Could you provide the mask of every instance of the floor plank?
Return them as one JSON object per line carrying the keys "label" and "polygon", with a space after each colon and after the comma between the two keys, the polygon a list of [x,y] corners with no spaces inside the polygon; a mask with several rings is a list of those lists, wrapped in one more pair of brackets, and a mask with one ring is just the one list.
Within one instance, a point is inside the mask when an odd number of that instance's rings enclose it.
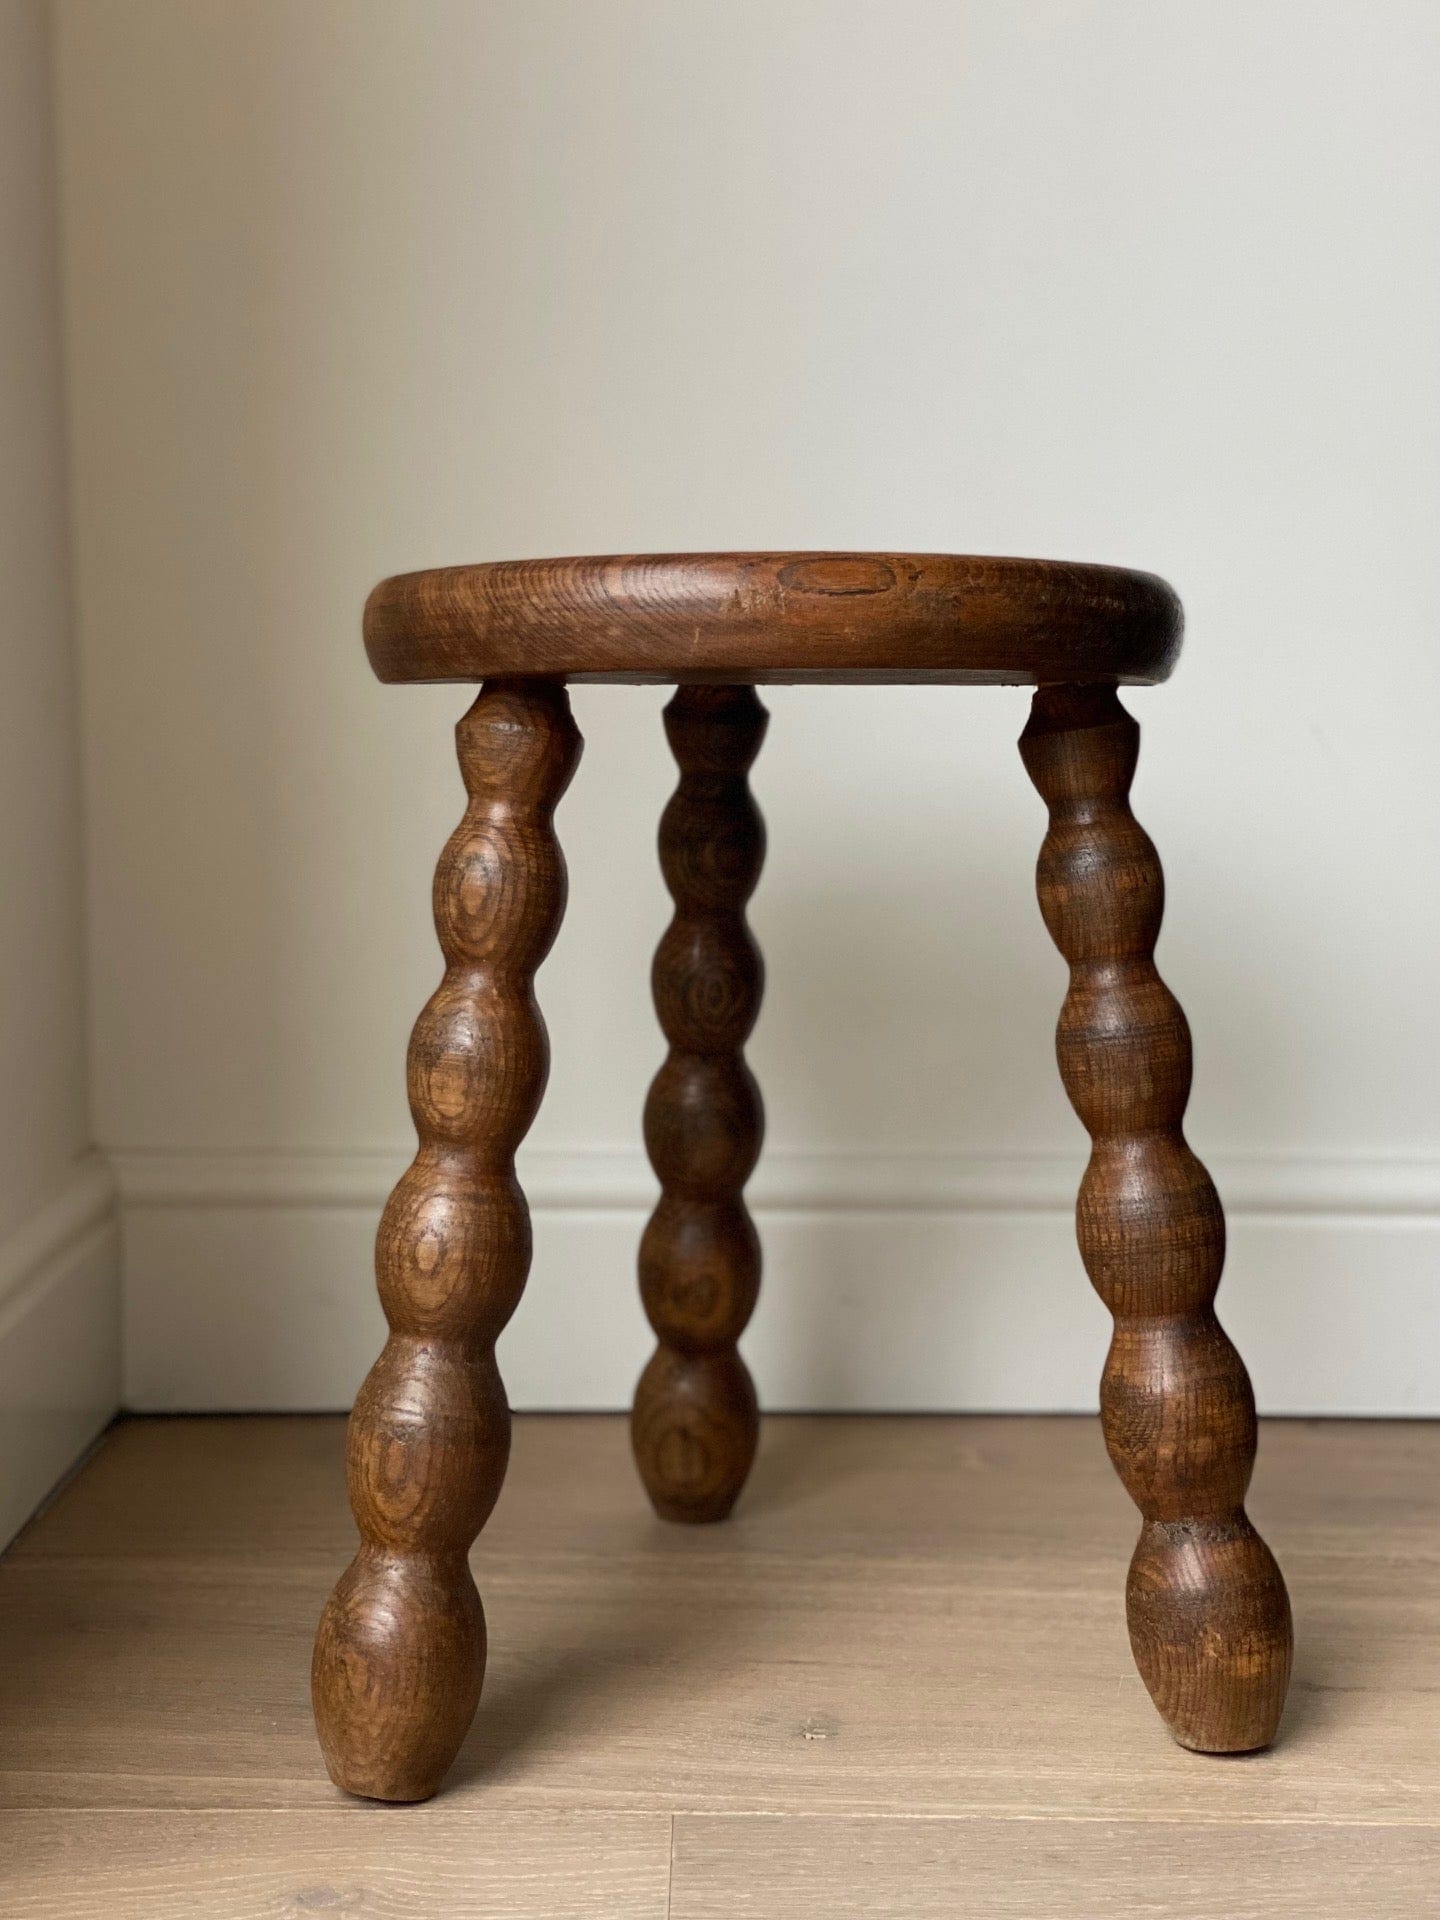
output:
{"label": "floor plank", "polygon": [[791,1818],[684,1816],[676,1820],[670,1920],[953,1920],[961,1914],[1000,1920],[1129,1920],[1148,1914],[1176,1920],[1423,1920],[1440,1908],[1440,1858],[1433,1829],[1415,1827],[1092,1821],[1032,1819]]}
{"label": "floor plank", "polygon": [[[1133,1671],[1124,1630],[1122,1582],[1136,1524],[1089,1419],[785,1419],[768,1422],[753,1484],[728,1527],[678,1530],[652,1520],[633,1476],[622,1419],[519,1419],[509,1484],[474,1559],[491,1626],[490,1665],[480,1717],[442,1802],[482,1821],[501,1810],[1041,1816],[1184,1821],[1440,1823],[1440,1426],[1411,1423],[1268,1423],[1253,1507],[1286,1566],[1298,1614],[1298,1675],[1281,1742],[1267,1755],[1221,1762],[1183,1753],[1167,1739]],[[314,1742],[308,1703],[309,1640],[328,1585],[351,1551],[338,1420],[137,1421],[118,1428],[87,1469],[0,1564],[0,1805],[15,1808],[336,1808]]]}
{"label": "floor plank", "polygon": [[483,1820],[431,1807],[404,1809],[354,1806],[266,1813],[9,1813],[0,1825],[0,1880],[7,1920],[309,1920],[334,1915],[349,1920],[617,1920],[664,1920],[667,1908],[671,1822],[665,1815],[584,1816],[500,1813]]}

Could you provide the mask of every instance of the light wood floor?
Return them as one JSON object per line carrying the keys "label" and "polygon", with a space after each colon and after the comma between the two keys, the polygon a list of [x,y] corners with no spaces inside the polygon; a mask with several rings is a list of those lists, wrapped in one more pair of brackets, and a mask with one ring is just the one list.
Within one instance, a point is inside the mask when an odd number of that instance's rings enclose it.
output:
{"label": "light wood floor", "polygon": [[347,1802],[327,1784],[311,1734],[307,1694],[310,1637],[325,1591],[351,1551],[338,1420],[142,1420],[117,1427],[81,1474],[0,1563],[0,1912],[9,1920],[280,1920],[622,1916],[632,1920],[842,1920],[861,1915],[1086,1920],[1145,1914],[1209,1920],[1427,1920],[1440,1914],[1440,1424],[1274,1422],[1264,1431],[1252,1510],[1287,1567],[1300,1649],[1283,1740],[1265,1756],[1223,1761],[1184,1754],[1162,1732],[1128,1660],[1121,1591],[1136,1518],[1110,1472],[1095,1422],[1069,1419],[771,1419],[750,1490],[727,1527],[664,1528],[642,1502],[618,1418],[521,1418],[507,1488],[474,1560],[491,1627],[490,1666],[479,1721],[446,1793],[425,1808],[389,1809]]}

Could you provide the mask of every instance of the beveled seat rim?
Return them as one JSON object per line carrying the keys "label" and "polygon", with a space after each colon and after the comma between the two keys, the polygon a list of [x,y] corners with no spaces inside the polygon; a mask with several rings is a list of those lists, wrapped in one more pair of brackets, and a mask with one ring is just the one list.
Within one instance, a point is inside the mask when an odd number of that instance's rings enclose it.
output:
{"label": "beveled seat rim", "polygon": [[475,681],[498,676],[627,682],[1028,683],[1066,681],[1149,684],[1167,677],[1179,652],[1183,622],[1179,600],[1154,574],[1090,563],[944,554],[804,550],[560,557],[436,568],[392,576],[375,587],[365,607],[364,632],[368,657],[382,682]]}

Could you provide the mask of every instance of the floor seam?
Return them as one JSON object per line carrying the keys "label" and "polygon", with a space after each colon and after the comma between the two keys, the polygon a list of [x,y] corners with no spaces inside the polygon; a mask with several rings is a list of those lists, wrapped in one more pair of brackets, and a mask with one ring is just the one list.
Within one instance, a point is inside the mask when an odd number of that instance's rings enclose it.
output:
{"label": "floor seam", "polygon": [[[1026,1824],[1228,1826],[1289,1826],[1327,1829],[1440,1829],[1440,1809],[1434,1816],[1361,1818],[1231,1812],[1108,1810],[1093,1812],[1053,1809],[1025,1810],[985,1808],[958,1811],[684,1807],[671,1809],[567,1802],[562,1805],[500,1805],[487,1809],[494,1814],[518,1817],[668,1817],[673,1870],[676,1820],[783,1820],[966,1824],[987,1821]],[[115,1804],[0,1806],[3,1816],[112,1817],[127,1815],[168,1818],[180,1814],[314,1818],[315,1814],[340,1814],[356,1820],[374,1819],[373,1809],[332,1803],[250,1803],[242,1805],[168,1802],[163,1804]],[[415,1824],[468,1824],[474,1817],[474,1802],[444,1812],[437,1809],[418,1817]]]}

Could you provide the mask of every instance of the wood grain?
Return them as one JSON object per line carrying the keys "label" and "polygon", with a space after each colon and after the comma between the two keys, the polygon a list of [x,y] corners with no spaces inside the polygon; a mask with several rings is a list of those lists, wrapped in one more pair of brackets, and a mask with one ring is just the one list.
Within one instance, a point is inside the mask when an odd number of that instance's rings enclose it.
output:
{"label": "wood grain", "polygon": [[463,1740],[479,1699],[486,1658],[486,1620],[465,1556],[500,1493],[510,1445],[510,1416],[493,1349],[523,1290],[532,1251],[528,1211],[514,1172],[514,1155],[539,1106],[549,1068],[546,1032],[533,995],[533,975],[553,943],[565,902],[565,867],[551,819],[579,758],[580,744],[564,689],[547,683],[489,681],[456,731],[469,805],[438,864],[432,897],[446,974],[413,1028],[407,1082],[420,1151],[387,1203],[377,1238],[376,1273],[390,1338],[358,1395],[349,1430],[348,1482],[362,1546],[325,1606],[315,1644],[312,1682],[317,1729],[331,1777],[352,1792],[386,1800],[415,1801],[434,1792]]}
{"label": "wood grain", "polygon": [[1157,1706],[1181,1744],[1208,1752],[1249,1751],[1272,1740],[1284,1705],[1292,1654],[1291,1613],[1280,1569],[1244,1510],[1256,1445],[1255,1407],[1248,1374],[1212,1307],[1224,1259],[1224,1218],[1214,1185],[1183,1137],[1182,1122],[1191,1083],[1191,1043],[1185,1015],[1156,970],[1153,955],[1163,910],[1163,880],[1154,847],[1130,811],[1128,797],[1138,754],[1139,730],[1110,687],[1045,687],[1037,691],[1020,747],[1028,772],[1049,808],[1050,825],[1039,860],[1038,889],[1045,922],[1071,970],[1056,1043],[1066,1092],[1094,1143],[1077,1204],[1077,1230],[1086,1270],[1116,1321],[1101,1388],[1101,1412],[1110,1455],[1144,1522],[1127,1581],[1127,1614],[1136,1663]]}
{"label": "wood grain", "polygon": [[665,1815],[494,1814],[478,1835],[473,1815],[411,1810],[331,1807],[230,1813],[10,1813],[0,1825],[0,1895],[7,1920],[317,1920],[614,1920],[665,1920],[671,1821]]}
{"label": "wood grain", "polygon": [[373,590],[365,610],[365,645],[374,670],[383,681],[476,680],[497,673],[630,682],[944,682],[974,684],[1091,678],[1146,683],[1166,678],[1179,652],[1182,612],[1170,587],[1152,575],[1078,563],[952,555],[812,552],[626,555],[513,561],[437,569],[388,578]]}
{"label": "wood grain", "polygon": [[1335,1828],[1288,1824],[1065,1821],[1049,1819],[806,1819],[682,1816],[676,1821],[670,1920],[952,1920],[968,1914],[990,1920],[1129,1920],[1144,1914],[1182,1920],[1416,1920],[1440,1910],[1440,1861],[1434,1829],[1390,1826]]}
{"label": "wood grain", "polygon": [[693,686],[680,688],[665,709],[665,730],[680,770],[680,782],[661,820],[659,857],[676,912],[656,952],[652,975],[655,1004],[670,1049],[646,1099],[644,1139],[663,1192],[640,1243],[641,1296],[659,1344],[636,1389],[631,1436],[639,1472],[658,1514],[673,1521],[712,1522],[728,1515],[751,1467],[759,1431],[755,1389],[736,1345],[757,1300],[761,1261],[759,1239],[743,1200],[743,1188],[757,1161],[763,1131],[762,1097],[742,1053],[760,1007],[764,964],[745,921],[745,905],[757,883],[765,850],[764,825],[746,779],[764,736],[767,715],[751,688]]}
{"label": "wood grain", "polygon": [[[484,1704],[441,1798],[414,1814],[465,1812],[481,1872],[490,1822],[501,1810],[1037,1815],[1195,1821],[1271,1821],[1439,1825],[1440,1423],[1265,1421],[1252,1507],[1285,1557],[1304,1630],[1286,1724],[1270,1750],[1222,1766],[1200,1760],[1164,1737],[1131,1661],[1114,1582],[1134,1529],[1095,1419],[768,1417],[744,1500],[724,1529],[662,1526],[636,1486],[624,1416],[519,1417],[506,1487],[472,1557],[493,1629]],[[280,1418],[128,1421],[0,1563],[0,1808],[250,1809],[341,1806],[316,1753],[304,1671],[315,1614],[354,1536],[342,1486],[343,1421]]]}

